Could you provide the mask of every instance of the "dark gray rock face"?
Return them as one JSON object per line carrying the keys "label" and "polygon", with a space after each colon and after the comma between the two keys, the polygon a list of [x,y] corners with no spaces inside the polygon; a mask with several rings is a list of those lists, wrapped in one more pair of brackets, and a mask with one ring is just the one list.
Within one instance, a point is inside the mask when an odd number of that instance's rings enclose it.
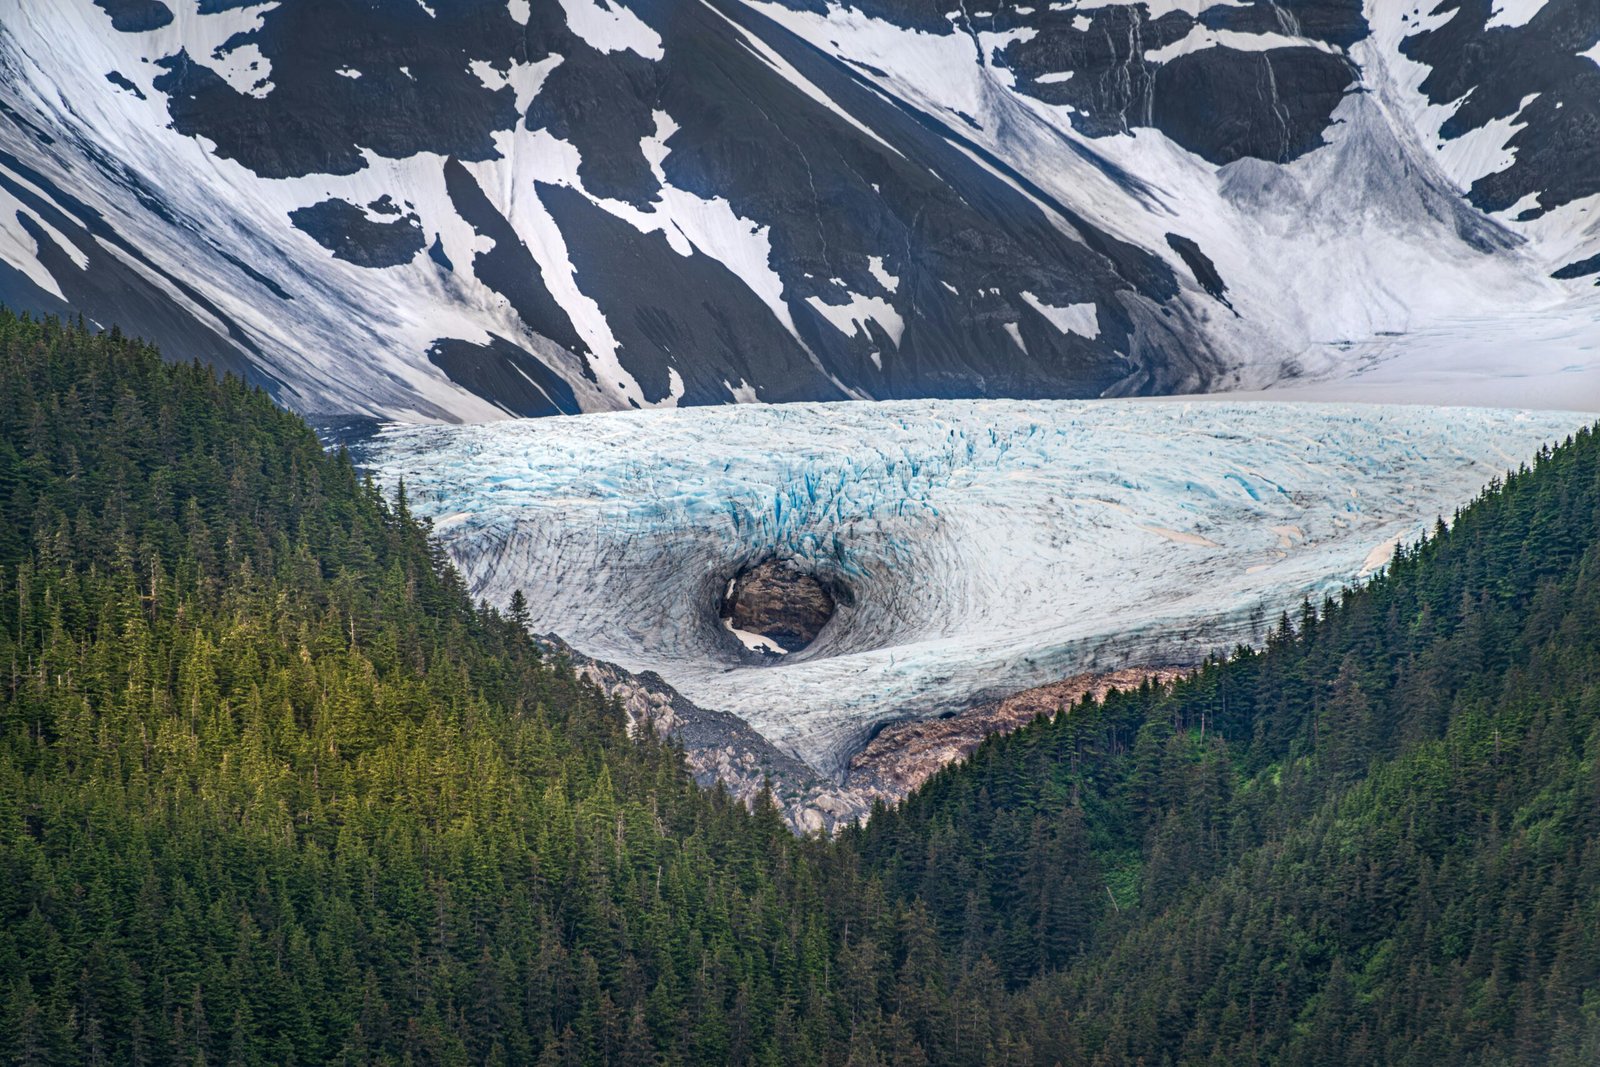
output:
{"label": "dark gray rock face", "polygon": [[160,28],[173,22],[172,11],[160,0],[95,0],[96,4],[111,16],[113,25],[119,32],[141,32]]}
{"label": "dark gray rock face", "polygon": [[1431,69],[1420,88],[1434,104],[1461,103],[1439,131],[1445,141],[1461,138],[1494,122],[1514,118],[1526,124],[1505,143],[1515,154],[1510,165],[1473,181],[1469,194],[1472,203],[1488,211],[1505,210],[1530,194],[1538,197],[1530,218],[1600,191],[1600,166],[1596,166],[1596,145],[1600,143],[1600,62],[1582,53],[1600,43],[1600,5],[1590,0],[1547,0],[1524,25],[1497,24],[1492,0],[1441,0],[1435,6],[1418,8],[1437,18],[1453,12],[1449,19],[1404,40],[1401,52]]}
{"label": "dark gray rock face", "polygon": [[368,210],[381,216],[376,220],[360,207],[335,197],[289,213],[294,225],[329,250],[338,258],[366,267],[398,266],[409,262],[422,250],[424,242],[418,218],[414,212],[404,214],[386,197],[368,206]]}
{"label": "dark gray rock face", "polygon": [[495,397],[498,403],[517,416],[532,417],[579,413],[579,406],[570,386],[529,351],[502,337],[492,335],[488,345],[479,345],[459,339],[440,339],[428,353],[428,358],[454,381],[480,395]]}
{"label": "dark gray rock face", "polygon": [[1249,157],[1285,163],[1321,145],[1335,107],[1358,79],[1358,69],[1345,55],[1304,44],[1248,50],[1219,46],[1152,59],[1201,29],[1302,40],[1330,46],[1347,46],[1366,34],[1359,2],[1318,2],[1278,5],[1259,1],[1245,6],[1207,7],[1197,18],[1180,9],[1153,17],[1147,4],[1062,9],[998,12],[990,19],[1000,26],[1027,25],[1036,35],[1007,47],[1001,58],[1018,73],[1022,90],[1050,103],[1071,105],[1078,111],[1077,128],[1095,137],[1145,127],[1157,129],[1185,148],[1218,165]]}
{"label": "dark gray rock face", "polygon": [[[167,70],[154,84],[165,95],[173,127],[182,134],[210,138],[220,158],[235,160],[266,179],[354,173],[366,166],[363,149],[394,159],[427,152],[478,160],[495,157],[493,131],[511,128],[517,120],[516,97],[510,88],[489,89],[463,60],[470,56],[503,64],[527,54],[505,4],[478,0],[441,0],[429,9],[413,0],[296,0],[275,6],[248,37],[272,67],[272,90],[260,96],[243,93],[217,73],[213,57],[180,51],[157,62]],[[116,0],[129,5],[144,0]]]}

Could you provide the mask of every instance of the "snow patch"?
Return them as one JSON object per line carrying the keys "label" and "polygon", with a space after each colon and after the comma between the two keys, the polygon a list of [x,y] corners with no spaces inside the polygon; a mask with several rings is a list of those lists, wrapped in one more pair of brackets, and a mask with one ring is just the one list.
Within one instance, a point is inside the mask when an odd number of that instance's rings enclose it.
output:
{"label": "snow patch", "polygon": [[1046,304],[1031,292],[1024,291],[1019,294],[1023,300],[1062,333],[1073,333],[1091,340],[1098,337],[1100,331],[1097,308],[1094,303],[1082,303],[1058,307]]}
{"label": "snow patch", "polygon": [[1037,29],[1030,27],[1019,27],[1000,32],[982,31],[976,34],[979,45],[981,63],[986,74],[992,81],[1009,89],[1016,87],[1015,73],[1008,67],[999,63],[999,56],[1014,43],[1030,41],[1038,35]]}
{"label": "snow patch", "polygon": [[899,278],[885,270],[883,257],[877,256],[869,256],[869,271],[882,287],[892,294],[898,290]]}
{"label": "snow patch", "polygon": [[747,404],[756,404],[761,402],[754,387],[742,378],[736,386],[725,379],[722,384],[729,392],[736,403]]}
{"label": "snow patch", "polygon": [[250,42],[212,56],[207,65],[239,93],[259,99],[268,95],[273,87],[270,79],[271,63],[255,43]]}
{"label": "snow patch", "polygon": [[1540,196],[1539,192],[1529,192],[1508,207],[1494,213],[1508,219],[1514,219],[1523,212],[1537,208],[1539,203]]}
{"label": "snow patch", "polygon": [[1494,0],[1494,5],[1489,19],[1485,24],[1485,30],[1497,27],[1520,27],[1530,22],[1546,4],[1548,0]]}
{"label": "snow patch", "polygon": [[806,298],[806,303],[819,313],[843,335],[852,336],[865,333],[864,323],[869,320],[876,321],[887,333],[897,348],[905,329],[904,321],[892,304],[882,298],[846,292],[846,303],[831,304],[814,295]]}
{"label": "snow patch", "polygon": [[772,639],[762,635],[736,628],[733,624],[731,619],[726,618],[722,620],[725,628],[739,640],[743,646],[751,651],[785,655],[789,652]]}
{"label": "snow patch", "polygon": [[552,55],[537,61],[512,63],[508,69],[503,71],[483,60],[473,60],[468,67],[488,89],[495,90],[509,86],[514,91],[518,112],[525,112],[538,93],[549,74],[561,61],[561,57]]}
{"label": "snow patch", "polygon": [[1442,141],[1437,147],[1438,154],[1447,169],[1467,186],[1485,176],[1508,169],[1515,163],[1516,153],[1509,145],[1512,136],[1527,125],[1516,120],[1539,94],[1525,96],[1516,111],[1510,115],[1490,121],[1454,139]]}
{"label": "snow patch", "polygon": [[1057,11],[1070,10],[1079,6],[1089,10],[1119,6],[1140,6],[1147,8],[1146,20],[1153,21],[1167,14],[1177,12],[1186,14],[1193,18],[1214,7],[1249,7],[1252,0],[1082,0],[1081,4],[1052,2],[1049,9]]}
{"label": "snow patch", "polygon": [[1215,47],[1223,47],[1240,51],[1262,51],[1291,47],[1310,47],[1333,54],[1343,54],[1336,47],[1316,39],[1290,36],[1273,32],[1251,33],[1210,28],[1197,24],[1183,37],[1164,46],[1144,53],[1147,62],[1164,63],[1180,56]]}
{"label": "snow patch", "polygon": [[35,284],[59,299],[66,299],[60,285],[39,260],[40,252],[37,240],[20,223],[24,216],[34,225],[50,234],[59,246],[70,252],[76,251],[70,243],[63,240],[6,191],[0,188],[0,259],[19,270]]}
{"label": "snow patch", "polygon": [[615,1],[603,8],[596,0],[558,0],[566,14],[568,29],[600,52],[632,51],[643,58],[658,61],[664,57],[663,43],[659,35],[630,10]]}
{"label": "snow patch", "polygon": [[659,402],[659,406],[665,408],[675,408],[686,392],[685,383],[677,368],[668,366],[668,395]]}

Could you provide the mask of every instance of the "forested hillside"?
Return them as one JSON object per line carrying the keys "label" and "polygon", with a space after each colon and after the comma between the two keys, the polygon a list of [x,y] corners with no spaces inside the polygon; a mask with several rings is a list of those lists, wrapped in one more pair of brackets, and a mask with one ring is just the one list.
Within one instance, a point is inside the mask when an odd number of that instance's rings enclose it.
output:
{"label": "forested hillside", "polygon": [[1421,545],[1398,552],[1385,578],[1281,623],[1263,651],[1240,650],[1169,691],[1147,688],[986,743],[966,766],[944,772],[898,811],[880,813],[851,841],[896,897],[921,897],[959,964],[995,967],[1018,995],[1003,1025],[1030,1040],[1044,1062],[1600,1063],[1600,437],[1586,432],[1485,492]]}
{"label": "forested hillside", "polygon": [[1267,647],[1209,664],[1191,681],[1082,706],[985,745],[904,804],[833,842],[793,838],[770,808],[752,813],[692,784],[671,744],[626,736],[620,711],[536,650],[516,622],[472,603],[419,524],[260,392],[112,335],[0,314],[0,1063],[39,1064],[922,1063],[1600,1063],[1600,436],[1585,433],[1492,488],[1368,587],[1284,621]]}
{"label": "forested hillside", "polygon": [[256,391],[197,366],[166,366],[143,345],[0,317],[0,659],[5,678],[0,724],[0,1058],[7,1063],[486,1063],[747,1061],[781,1046],[811,1060],[844,1023],[827,993],[833,918],[817,887],[818,846],[793,839],[770,811],[756,818],[693,785],[672,748],[625,738],[621,715],[565,670],[543,663],[524,634],[496,614],[476,611],[401,503],[392,511],[341,456],[325,455],[308,427]]}

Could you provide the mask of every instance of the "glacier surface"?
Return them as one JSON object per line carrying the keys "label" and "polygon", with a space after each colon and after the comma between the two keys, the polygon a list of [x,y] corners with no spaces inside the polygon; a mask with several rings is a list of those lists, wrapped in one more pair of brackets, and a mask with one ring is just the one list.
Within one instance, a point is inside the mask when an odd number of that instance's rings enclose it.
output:
{"label": "glacier surface", "polygon": [[[557,632],[582,652],[637,670],[655,670],[697,704],[738,713],[783,749],[832,774],[887,720],[932,716],[1083,670],[1187,661],[1255,639],[1284,611],[1378,570],[1394,549],[1472,497],[1486,482],[1589,420],[1587,415],[1480,409],[1216,401],[920,401],[664,410],[449,427],[389,428],[362,446],[361,457],[391,490],[403,479],[412,510],[429,519],[478,597],[503,606],[517,588],[527,592],[535,630]],[[768,557],[789,559],[851,593],[813,644],[774,663],[749,652],[718,618],[717,605],[731,574]]]}

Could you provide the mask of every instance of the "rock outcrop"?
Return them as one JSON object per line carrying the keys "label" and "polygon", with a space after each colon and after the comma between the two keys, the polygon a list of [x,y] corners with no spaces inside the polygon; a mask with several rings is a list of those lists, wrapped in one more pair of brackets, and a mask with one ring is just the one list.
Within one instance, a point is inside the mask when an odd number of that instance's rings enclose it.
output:
{"label": "rock outcrop", "polygon": [[734,629],[768,638],[788,652],[799,651],[813,642],[837,609],[835,599],[817,578],[796,569],[787,562],[769,559],[741,572],[731,583],[720,613]]}
{"label": "rock outcrop", "polygon": [[871,790],[889,802],[901,800],[943,767],[969,756],[989,734],[1012,732],[1041,715],[1052,716],[1077,704],[1086,696],[1098,702],[1114,689],[1135,689],[1149,679],[1167,685],[1186,674],[1186,668],[1153,667],[1080,674],[1058,682],[1018,693],[997,702],[981,705],[947,718],[905,722],[888,726],[850,761],[845,784]]}

